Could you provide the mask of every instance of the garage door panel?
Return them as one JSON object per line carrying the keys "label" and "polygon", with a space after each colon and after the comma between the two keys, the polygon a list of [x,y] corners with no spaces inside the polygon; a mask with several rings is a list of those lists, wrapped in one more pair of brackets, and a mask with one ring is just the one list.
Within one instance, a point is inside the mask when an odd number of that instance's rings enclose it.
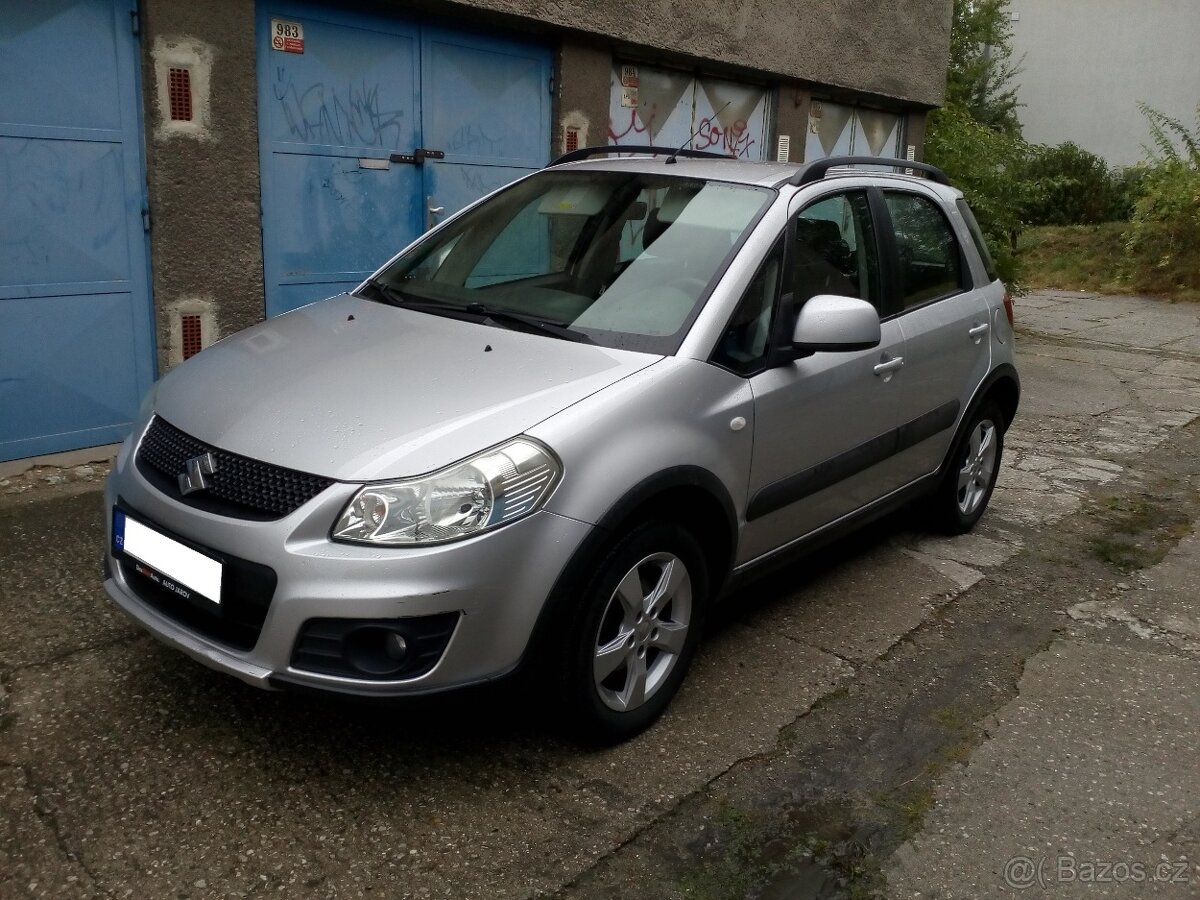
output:
{"label": "garage door panel", "polygon": [[52,0],[36,4],[13,0],[0,0],[0,295],[0,461],[118,441],[126,436],[143,394],[154,378],[154,355],[147,244],[141,213],[145,200],[136,39],[131,31],[135,0]]}
{"label": "garage door panel", "polygon": [[425,75],[423,79],[425,146],[445,152],[448,159],[463,162],[533,167],[545,164],[547,139],[543,123],[548,117],[550,62],[541,48],[528,48],[506,42],[438,32],[426,37]]}
{"label": "garage door panel", "polygon": [[353,272],[370,273],[412,238],[411,223],[421,209],[419,171],[413,166],[393,165],[386,169],[363,168],[358,157],[332,157],[290,154],[276,155],[274,176],[293,188],[279,192],[273,203],[279,283],[289,283],[298,277]]}
{"label": "garage door panel", "polygon": [[89,446],[123,439],[144,388],[132,360],[138,357],[140,349],[135,320],[141,313],[136,297],[127,291],[100,295],[84,294],[49,297],[11,298],[0,301],[0,410],[19,412],[0,427],[0,460],[59,451],[70,446]]}
{"label": "garage door panel", "polygon": [[127,30],[131,27],[127,12],[109,2],[80,2],[76,0],[41,0],[37,3],[9,0],[0,4],[0,87],[0,122],[62,127],[122,129],[120,64],[116,50],[118,42],[117,21]]}
{"label": "garage door panel", "polygon": [[5,215],[0,218],[0,246],[5,265],[0,266],[0,292],[9,292],[21,285],[129,281],[130,256],[124,174],[125,162],[121,145],[116,143],[0,137],[0,196],[4,197]]}
{"label": "garage door panel", "polygon": [[416,93],[419,46],[415,32],[379,31],[330,23],[321,19],[286,10],[276,13],[269,9],[265,18],[295,19],[303,24],[305,35],[304,53],[291,53],[267,50],[271,83],[266,100],[267,140],[321,146],[412,152],[420,127]]}

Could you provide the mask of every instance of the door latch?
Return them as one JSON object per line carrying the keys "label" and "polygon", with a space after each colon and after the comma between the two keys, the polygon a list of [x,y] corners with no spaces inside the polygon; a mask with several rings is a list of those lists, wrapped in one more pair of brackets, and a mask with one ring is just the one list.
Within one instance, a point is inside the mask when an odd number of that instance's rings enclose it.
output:
{"label": "door latch", "polygon": [[430,159],[439,160],[444,159],[445,155],[444,151],[421,148],[416,148],[412,154],[395,153],[390,155],[389,160],[394,163],[404,163],[416,165],[422,164],[425,159]]}

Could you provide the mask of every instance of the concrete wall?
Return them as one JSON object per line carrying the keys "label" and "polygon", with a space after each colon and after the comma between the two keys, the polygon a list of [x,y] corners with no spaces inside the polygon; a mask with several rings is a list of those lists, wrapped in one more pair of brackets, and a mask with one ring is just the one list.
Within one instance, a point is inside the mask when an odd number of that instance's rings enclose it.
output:
{"label": "concrete wall", "polygon": [[1193,125],[1200,96],[1200,63],[1196,62],[1200,39],[1200,1],[1185,0],[1012,0],[1014,48],[1021,65],[1018,114],[1027,140],[1054,145],[1069,140],[1107,160],[1111,165],[1128,165],[1143,159],[1143,146],[1149,142],[1149,129],[1136,104],[1140,101]]}
{"label": "concrete wall", "polygon": [[618,43],[659,50],[669,54],[683,53],[703,60],[794,79],[855,90],[929,106],[943,101],[952,4],[947,0],[900,0],[868,2],[861,0],[746,0],[734,4],[724,0],[559,0],[551,5],[542,0],[471,0],[465,6],[523,17],[607,38]]}
{"label": "concrete wall", "polygon": [[[158,323],[160,370],[178,361],[179,343],[178,312],[201,314],[210,340],[241,329],[263,318],[263,284],[255,66],[254,6],[243,0],[142,0],[143,68],[148,186],[152,219],[151,244],[153,287]],[[192,64],[199,128],[172,127],[160,90],[167,64],[178,61]]]}

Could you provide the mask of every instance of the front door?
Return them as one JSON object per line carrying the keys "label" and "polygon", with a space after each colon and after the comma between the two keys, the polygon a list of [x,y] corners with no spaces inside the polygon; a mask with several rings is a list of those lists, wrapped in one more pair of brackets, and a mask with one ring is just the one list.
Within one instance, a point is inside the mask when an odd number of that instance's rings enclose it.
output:
{"label": "front door", "polygon": [[547,48],[507,39],[465,33],[420,22],[346,12],[318,6],[262,3],[258,9],[260,142],[267,314],[275,315],[353,287],[432,224],[500,186],[548,162],[551,58]]}

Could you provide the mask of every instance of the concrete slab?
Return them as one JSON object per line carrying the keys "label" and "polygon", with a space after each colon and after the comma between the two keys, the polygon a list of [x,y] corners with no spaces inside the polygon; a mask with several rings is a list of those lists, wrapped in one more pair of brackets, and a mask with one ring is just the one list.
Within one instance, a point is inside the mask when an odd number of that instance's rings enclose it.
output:
{"label": "concrete slab", "polygon": [[744,627],[756,631],[776,632],[855,662],[877,658],[935,609],[964,588],[956,579],[936,569],[942,562],[933,558],[917,559],[893,546],[879,546],[819,576],[797,593],[784,596],[747,618]]}
{"label": "concrete slab", "polygon": [[986,728],[990,739],[972,755],[970,762],[946,778],[921,834],[894,855],[888,873],[890,897],[973,898],[1007,897],[1024,888],[1066,897],[1194,896],[1200,877],[1195,861],[1200,844],[1200,780],[1196,776],[1196,736],[1200,727],[1200,661],[1076,642],[1062,642],[1030,661],[1020,683],[1020,693]]}
{"label": "concrete slab", "polygon": [[105,514],[100,493],[94,491],[81,497],[58,497],[26,507],[0,506],[0,607],[4,612],[5,627],[0,628],[0,666],[19,666],[50,660],[83,647],[97,646],[136,635],[137,629],[108,599],[102,587],[102,546]]}

